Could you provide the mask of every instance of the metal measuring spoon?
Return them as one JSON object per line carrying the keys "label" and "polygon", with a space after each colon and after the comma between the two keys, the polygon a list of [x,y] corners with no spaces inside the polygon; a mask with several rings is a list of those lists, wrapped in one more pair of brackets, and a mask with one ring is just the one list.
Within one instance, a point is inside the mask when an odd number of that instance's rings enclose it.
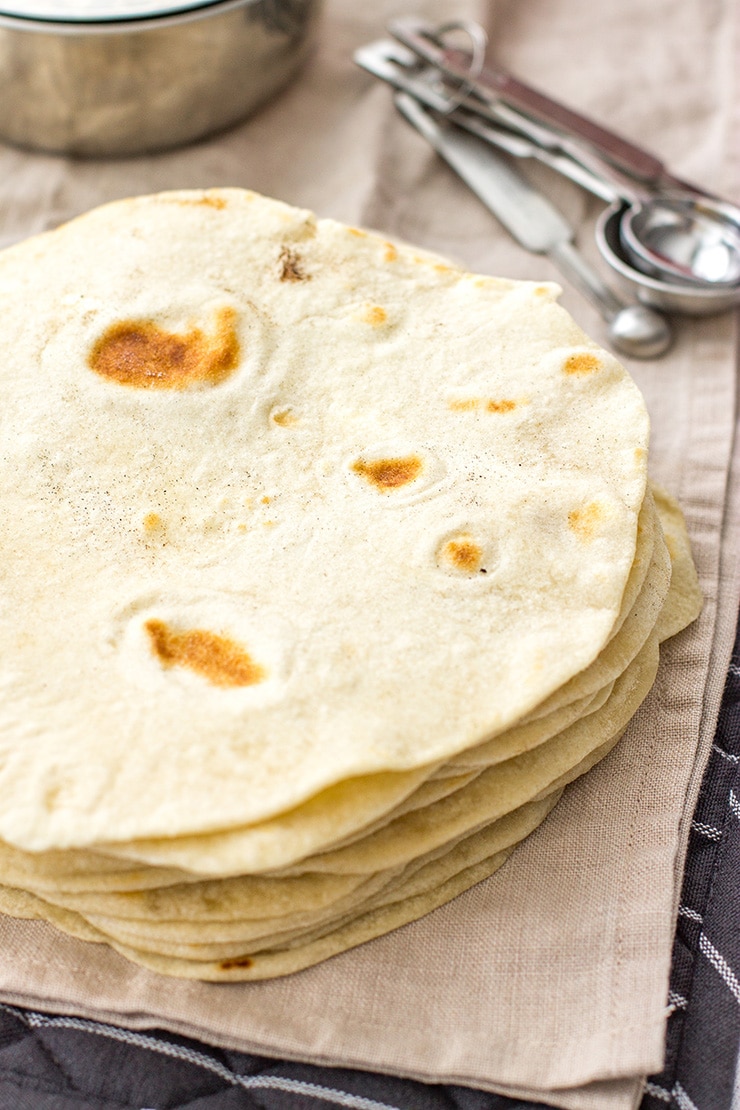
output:
{"label": "metal measuring spoon", "polygon": [[[447,117],[458,125],[517,158],[535,159],[610,204],[597,223],[596,239],[603,258],[617,274],[623,286],[637,293],[639,299],[663,311],[692,315],[706,315],[724,311],[740,302],[740,281],[702,281],[686,280],[653,271],[646,265],[636,266],[634,247],[630,252],[625,239],[630,227],[629,216],[634,222],[640,214],[636,204],[630,209],[605,174],[603,161],[594,159],[575,160],[559,148],[552,149],[538,141],[538,130],[527,124],[527,134],[513,131],[477,114],[460,108]],[[671,208],[667,203],[663,212],[664,224],[651,226],[650,233],[656,237],[672,234],[674,251],[692,249],[694,253],[694,268],[716,278],[720,272],[730,273],[730,259],[723,238],[717,238],[715,223],[707,221],[701,254],[696,254],[697,236],[683,236],[682,226],[689,217],[704,219],[708,204],[698,200],[687,215],[685,207]],[[734,207],[718,201],[712,207],[723,210],[728,220],[733,221]],[[417,96],[423,96],[424,85],[416,82],[410,90]],[[654,210],[644,210],[645,219],[656,214]],[[740,227],[737,228],[738,246],[740,250]]]}
{"label": "metal measuring spoon", "polygon": [[[518,159],[535,159],[610,204],[597,223],[596,240],[604,261],[614,270],[625,289],[636,294],[641,301],[661,311],[689,315],[708,315],[727,310],[740,302],[740,282],[697,282],[670,279],[664,274],[656,275],[635,265],[634,256],[625,249],[625,218],[631,213],[634,219],[637,213],[615,198],[614,188],[593,166],[589,168],[561,152],[543,147],[524,135],[512,132],[475,114],[459,109],[448,117],[460,126]],[[694,259],[695,266],[711,271],[715,277],[729,262],[723,246],[708,232],[702,256]],[[679,247],[680,219],[687,218],[679,211],[675,213],[672,230],[675,250]],[[691,238],[690,242],[695,250],[696,242]],[[651,230],[658,235],[658,227]]]}
{"label": "metal measuring spoon", "polygon": [[563,274],[598,310],[608,325],[607,332],[611,345],[633,358],[654,358],[664,353],[672,341],[671,331],[666,319],[643,304],[625,304],[606,285],[578,251],[573,242],[573,230],[555,207],[510,164],[495,152],[491,146],[442,119],[438,119],[407,92],[398,92],[393,100],[401,113],[424,137],[523,247],[533,252],[547,255]]}
{"label": "metal measuring spoon", "polygon": [[[471,79],[469,54],[446,45],[439,30],[413,17],[393,20],[389,28],[396,38],[462,89],[471,89],[456,104],[484,116],[496,115],[501,122],[517,128],[517,114],[524,133],[533,138],[530,124],[535,124],[549,146],[560,149],[589,167],[594,151],[600,155],[602,177],[614,173],[615,192],[612,201],[622,201],[621,225],[624,249],[633,265],[654,277],[673,283],[687,283],[700,287],[730,287],[740,282],[740,208],[714,198],[669,173],[655,156],[517,79],[497,64],[488,63]],[[502,118],[501,108],[512,109],[509,119]],[[575,135],[589,145],[584,147],[572,142]]]}
{"label": "metal measuring spoon", "polygon": [[[609,204],[597,227],[597,244],[606,263],[613,269],[626,292],[634,294],[645,304],[662,312],[701,315],[721,312],[740,302],[740,285],[728,287],[672,282],[651,278],[627,260],[617,231],[625,210],[613,183],[604,177],[604,162],[566,136],[560,135],[502,103],[472,110],[455,105],[443,83],[438,68],[419,61],[417,54],[394,39],[382,39],[357,48],[353,58],[363,69],[398,89],[403,90],[450,121],[518,159],[533,157]],[[600,312],[610,320],[620,309],[608,289],[604,300],[602,281]],[[593,300],[593,295],[580,283],[578,288]],[[620,326],[630,323],[630,315],[620,318]],[[622,350],[626,341],[623,334],[619,341]],[[612,178],[616,169],[610,167]]]}
{"label": "metal measuring spoon", "polygon": [[595,232],[597,246],[604,260],[616,275],[622,287],[630,293],[635,294],[641,302],[659,311],[694,316],[709,316],[731,309],[740,303],[740,282],[734,286],[693,285],[687,282],[670,282],[653,277],[639,270],[627,259],[621,239],[620,226],[623,213],[617,203],[604,210],[597,222]]}
{"label": "metal measuring spoon", "polygon": [[394,40],[382,39],[360,47],[353,54],[354,61],[365,70],[398,90],[409,93],[423,105],[516,158],[535,158],[610,204],[615,200],[614,188],[581,164],[560,149],[552,149],[551,136],[534,123],[512,113],[504,106],[497,106],[495,112],[483,114],[457,106],[441,83],[439,71],[433,66],[421,66],[413,52]]}
{"label": "metal measuring spoon", "polygon": [[736,285],[740,282],[740,213],[731,205],[685,196],[660,196],[634,202],[625,210],[620,221],[620,235],[626,254],[637,268],[654,277],[718,288]]}

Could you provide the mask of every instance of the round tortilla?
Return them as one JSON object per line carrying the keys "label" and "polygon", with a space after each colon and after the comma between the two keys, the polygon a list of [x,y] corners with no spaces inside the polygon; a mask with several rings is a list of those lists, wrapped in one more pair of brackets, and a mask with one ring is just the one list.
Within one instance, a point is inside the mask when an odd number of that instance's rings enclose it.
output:
{"label": "round tortilla", "polygon": [[0,910],[43,920],[166,974],[217,981],[263,979],[309,966],[425,914],[492,873],[546,816],[564,788],[609,753],[655,680],[659,643],[694,620],[702,603],[683,518],[670,497],[647,486],[647,414],[638,390],[613,357],[595,346],[554,302],[556,287],[473,276],[437,258],[242,190],[165,194],[112,204],[0,255],[5,349],[0,371],[5,513],[0,521],[0,744]]}
{"label": "round tortilla", "polygon": [[[329,838],[338,828],[332,810],[331,794],[320,795],[290,813],[248,828],[201,836],[127,842],[123,845],[103,845],[103,851],[160,867],[175,867],[202,875],[223,876],[283,869],[300,860],[301,867],[311,867],[314,854],[333,845],[340,848],[359,839],[366,840],[378,827],[381,831],[395,814],[392,809],[374,825],[362,824],[355,835]],[[669,591],[671,570],[669,554],[660,534],[638,597],[621,623],[619,631],[608,643],[601,655],[580,675],[569,682],[569,696],[553,694],[553,715],[582,691],[596,693],[620,676],[634,658],[654,627]],[[541,745],[553,737],[547,725],[553,717],[543,715],[526,730],[513,729],[513,739],[506,732],[488,743],[485,762],[473,759],[477,770]],[[363,779],[352,784],[359,795],[363,788]],[[473,791],[480,787],[476,780],[469,789]]]}
{"label": "round tortilla", "polygon": [[0,578],[0,666],[0,836],[11,845],[35,851],[197,836],[271,821],[325,792],[387,774],[414,776],[510,728],[597,659],[614,629],[635,555],[638,515],[645,494],[648,421],[642,397],[618,361],[590,341],[555,302],[556,287],[477,277],[435,258],[239,190],[143,197],[105,207],[0,256],[3,333],[0,398],[4,432]]}

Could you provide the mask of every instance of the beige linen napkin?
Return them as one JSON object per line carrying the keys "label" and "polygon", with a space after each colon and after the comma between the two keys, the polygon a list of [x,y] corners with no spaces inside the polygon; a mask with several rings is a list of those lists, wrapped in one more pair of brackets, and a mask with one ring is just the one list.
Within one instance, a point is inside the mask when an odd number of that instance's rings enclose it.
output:
{"label": "beige linen napkin", "polygon": [[[671,943],[682,861],[696,792],[711,742],[734,629],[740,589],[736,561],[740,531],[740,489],[731,469],[735,427],[736,317],[680,321],[674,350],[659,362],[629,365],[647,398],[653,421],[652,476],[679,498],[687,517],[707,605],[695,625],[666,646],[656,686],[611,757],[567,791],[562,803],[498,874],[425,919],[302,973],[263,984],[217,985],[168,980],[128,964],[106,948],[74,941],[43,924],[0,919],[0,998],[23,1005],[96,1017],[137,1028],[155,1025],[242,1050],[464,1084],[528,1097],[573,1110],[627,1110],[638,1102],[644,1075],[661,1067]],[[239,184],[448,253],[472,268],[514,277],[557,278],[550,265],[523,253],[393,112],[388,92],[353,67],[353,47],[382,34],[387,16],[413,10],[434,20],[465,14],[488,22],[496,54],[520,74],[656,150],[674,170],[740,199],[736,169],[726,157],[737,110],[732,51],[738,43],[733,0],[679,0],[667,19],[663,5],[603,0],[536,0],[368,5],[336,0],[327,4],[319,46],[311,63],[287,92],[239,129],[193,148],[150,158],[86,163],[0,148],[0,237],[30,234],[109,198],[167,188]],[[589,231],[598,205],[542,170],[533,173],[581,230],[582,246],[595,255]],[[604,323],[569,289],[562,301],[594,337],[604,341]]]}

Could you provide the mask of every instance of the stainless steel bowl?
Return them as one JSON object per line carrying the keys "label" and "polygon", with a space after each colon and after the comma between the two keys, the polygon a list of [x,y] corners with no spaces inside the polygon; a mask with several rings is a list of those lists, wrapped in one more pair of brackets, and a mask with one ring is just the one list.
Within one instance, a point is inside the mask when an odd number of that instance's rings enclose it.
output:
{"label": "stainless steel bowl", "polygon": [[76,155],[106,157],[158,151],[184,144],[238,122],[285,84],[306,56],[318,14],[320,0],[115,0],[0,0],[0,139],[31,149]]}
{"label": "stainless steel bowl", "polygon": [[670,283],[648,275],[638,270],[626,259],[620,235],[620,226],[623,210],[619,202],[604,211],[596,224],[596,242],[604,260],[616,273],[624,290],[636,296],[642,303],[664,312],[695,316],[713,315],[731,309],[740,303],[740,282],[733,287],[701,288],[678,283]]}

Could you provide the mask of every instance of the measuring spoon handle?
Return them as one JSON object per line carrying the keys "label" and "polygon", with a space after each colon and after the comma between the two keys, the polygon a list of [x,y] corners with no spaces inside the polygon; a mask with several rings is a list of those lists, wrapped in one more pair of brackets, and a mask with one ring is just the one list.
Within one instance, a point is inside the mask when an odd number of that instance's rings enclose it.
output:
{"label": "measuring spoon handle", "polygon": [[[656,156],[615,132],[605,128],[590,118],[571,109],[523,82],[498,65],[488,62],[472,84],[472,93],[484,102],[490,104],[503,100],[512,107],[525,113],[550,126],[582,139],[620,169],[643,184],[656,188],[680,190],[706,197],[706,191],[673,175]],[[443,46],[435,40],[433,27],[412,16],[394,19],[389,25],[390,33],[419,56],[464,87],[470,82],[470,55],[463,51]]]}

